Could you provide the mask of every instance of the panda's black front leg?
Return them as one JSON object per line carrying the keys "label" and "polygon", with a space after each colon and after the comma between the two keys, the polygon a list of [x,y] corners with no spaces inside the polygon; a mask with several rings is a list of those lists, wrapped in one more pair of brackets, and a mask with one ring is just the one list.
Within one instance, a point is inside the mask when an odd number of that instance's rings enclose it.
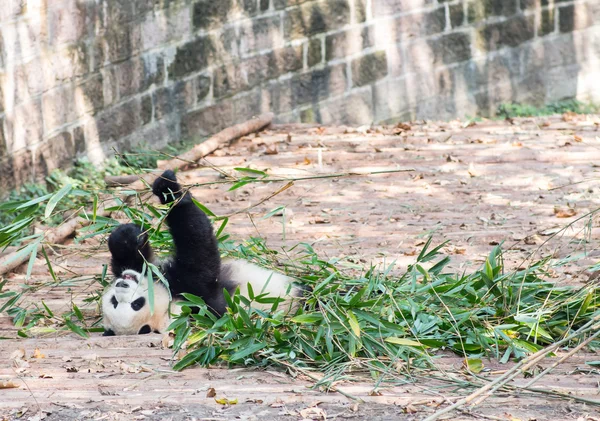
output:
{"label": "panda's black front leg", "polygon": [[[173,203],[166,218],[175,246],[175,257],[171,266],[167,271],[172,294],[189,293],[202,297],[208,305],[221,307],[222,295],[216,281],[219,274],[221,265],[217,239],[214,234],[211,222],[205,214],[192,200],[191,194],[180,186],[173,171],[167,170],[153,183],[153,192],[163,204]],[[220,313],[224,312],[224,308],[213,309]]]}

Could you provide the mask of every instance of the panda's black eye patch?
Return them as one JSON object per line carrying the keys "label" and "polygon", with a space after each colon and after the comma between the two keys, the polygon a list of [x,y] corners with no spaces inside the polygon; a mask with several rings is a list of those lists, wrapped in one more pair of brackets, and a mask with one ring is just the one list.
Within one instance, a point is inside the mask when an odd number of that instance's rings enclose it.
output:
{"label": "panda's black eye patch", "polygon": [[145,325],[139,330],[138,334],[149,334],[151,331],[151,327],[149,325]]}
{"label": "panda's black eye patch", "polygon": [[135,311],[139,311],[145,304],[145,298],[143,297],[139,297],[138,299],[134,300],[131,304],[132,309]]}
{"label": "panda's black eye patch", "polygon": [[118,302],[115,296],[113,295],[111,299],[111,303],[115,309],[116,307],[117,309],[118,303]]}

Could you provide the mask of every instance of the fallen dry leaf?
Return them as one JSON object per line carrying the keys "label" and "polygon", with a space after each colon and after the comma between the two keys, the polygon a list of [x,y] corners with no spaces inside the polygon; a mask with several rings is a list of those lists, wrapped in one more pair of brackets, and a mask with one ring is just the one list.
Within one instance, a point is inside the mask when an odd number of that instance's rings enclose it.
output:
{"label": "fallen dry leaf", "polygon": [[266,149],[264,153],[267,155],[275,155],[279,153],[278,150],[277,145],[275,144],[270,144]]}
{"label": "fallen dry leaf", "polygon": [[8,381],[0,381],[0,389],[4,389],[19,388],[19,385],[10,380],[6,380]]}
{"label": "fallen dry leaf", "polygon": [[326,420],[327,416],[326,411],[321,408],[315,407],[309,407],[299,411],[300,415],[305,419],[316,420]]}
{"label": "fallen dry leaf", "polygon": [[577,142],[582,142],[583,140],[583,138],[577,135],[574,135],[574,140]]}
{"label": "fallen dry leaf", "polygon": [[418,412],[418,410],[416,407],[409,403],[402,408],[405,413],[409,414],[413,414]]}
{"label": "fallen dry leaf", "polygon": [[20,359],[25,359],[26,355],[25,350],[24,348],[20,348],[12,353],[10,357],[11,360]]}
{"label": "fallen dry leaf", "polygon": [[41,352],[37,347],[34,351],[33,356],[33,358],[40,359],[42,359],[46,357],[45,355],[41,353]]}
{"label": "fallen dry leaf", "polygon": [[569,218],[576,215],[577,213],[576,209],[571,208],[563,209],[555,207],[554,209],[554,213],[557,218]]}
{"label": "fallen dry leaf", "polygon": [[206,395],[207,398],[211,398],[216,396],[216,392],[215,388],[212,388],[212,387],[208,389]]}
{"label": "fallen dry leaf", "polygon": [[238,399],[218,398],[220,399],[215,398],[215,402],[221,405],[234,405],[238,403]]}

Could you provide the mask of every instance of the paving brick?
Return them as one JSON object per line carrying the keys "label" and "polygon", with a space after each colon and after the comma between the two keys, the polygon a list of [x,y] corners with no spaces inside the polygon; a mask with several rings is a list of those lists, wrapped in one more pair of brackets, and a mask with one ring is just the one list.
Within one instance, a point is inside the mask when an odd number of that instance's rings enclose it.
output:
{"label": "paving brick", "polygon": [[555,28],[556,8],[548,8],[542,10],[540,14],[538,29],[537,30],[538,36],[544,36],[551,33],[555,32]]}
{"label": "paving brick", "polygon": [[429,72],[436,67],[469,60],[471,57],[471,42],[469,33],[459,32],[444,35],[435,39],[417,41],[411,44],[407,48],[407,65],[410,71],[415,73],[424,72]]}
{"label": "paving brick", "polygon": [[104,9],[106,12],[106,19],[110,25],[122,25],[133,21],[136,16],[135,9],[135,1],[129,0],[104,0]]}
{"label": "paving brick", "polygon": [[273,4],[275,9],[278,10],[303,4],[315,0],[273,0]]}
{"label": "paving brick", "polygon": [[41,100],[32,100],[17,106],[12,110],[12,119],[5,119],[5,130],[6,142],[9,150],[13,152],[38,143],[42,140],[44,131]]}
{"label": "paving brick", "polygon": [[153,94],[153,99],[155,110],[155,119],[159,120],[172,113],[177,112],[184,112],[194,104],[196,100],[193,80],[189,80],[187,81],[179,81],[172,86],[158,89]]}
{"label": "paving brick", "polygon": [[316,65],[321,63],[323,58],[323,49],[322,45],[323,43],[320,38],[314,38],[309,40],[307,47],[307,63],[308,67],[312,67]]}
{"label": "paving brick", "polygon": [[245,60],[224,65],[217,69],[214,75],[213,93],[215,98],[220,98],[230,96],[258,85],[264,82],[284,74],[302,69],[303,65],[302,58],[302,46],[295,46],[276,50],[269,53],[252,57]]}
{"label": "paving brick", "polygon": [[445,9],[443,6],[431,11],[401,16],[395,20],[393,29],[396,41],[399,42],[440,33],[444,31],[446,24],[446,18]]}
{"label": "paving brick", "polygon": [[97,74],[78,84],[75,89],[75,107],[78,116],[86,113],[95,113],[104,108],[103,78],[101,74]]}
{"label": "paving brick", "polygon": [[353,60],[351,64],[352,70],[352,78],[353,86],[363,86],[369,84],[385,77],[388,73],[388,66],[386,52],[384,51],[378,51]]}
{"label": "paving brick", "polygon": [[499,16],[510,16],[516,14],[519,10],[517,6],[517,0],[504,0],[500,1],[494,0],[470,0],[467,4],[467,18],[470,23],[482,21],[490,17]]}
{"label": "paving brick", "polygon": [[380,16],[393,15],[426,8],[436,3],[435,0],[372,0],[372,8],[374,16]]}
{"label": "paving brick", "polygon": [[225,54],[229,57],[241,57],[257,51],[283,47],[284,41],[283,34],[281,31],[281,22],[279,16],[269,16],[241,22],[225,29],[220,39]]}
{"label": "paving brick", "polygon": [[246,121],[260,114],[264,111],[262,108],[262,94],[260,89],[257,89],[235,97],[234,106],[234,123],[240,123]]}
{"label": "paving brick", "polygon": [[192,31],[192,25],[190,9],[186,6],[178,9],[147,14],[145,19],[141,25],[141,31],[142,49],[145,50],[151,49],[174,40],[184,39],[190,36]]}
{"label": "paving brick", "polygon": [[586,3],[575,4],[569,5],[558,8],[558,20],[560,33],[571,32],[575,30],[585,29],[593,24],[592,15],[591,11]]}
{"label": "paving brick", "polygon": [[367,26],[362,28],[355,28],[328,35],[325,39],[325,56],[327,61],[340,58],[359,53],[365,49],[373,46],[375,42],[374,30],[373,26]]}
{"label": "paving brick", "polygon": [[78,127],[74,128],[72,132],[73,142],[74,144],[75,154],[78,155],[84,154],[86,150],[85,133],[83,125]]}
{"label": "paving brick", "polygon": [[451,28],[457,28],[465,24],[465,15],[464,11],[463,2],[455,4],[449,6],[449,14],[450,24]]}
{"label": "paving brick", "polygon": [[317,1],[304,4],[298,7],[287,10],[285,15],[284,28],[286,38],[295,39],[311,36],[340,28],[350,22],[351,11],[349,1],[347,0],[328,0],[326,1]]}
{"label": "paving brick", "polygon": [[195,88],[196,90],[196,102],[200,102],[204,100],[209,96],[212,83],[211,77],[206,75],[201,75],[196,78]]}
{"label": "paving brick", "polygon": [[389,79],[378,82],[373,85],[373,95],[374,117],[375,121],[384,121],[404,115],[410,111],[411,105],[408,100],[409,97],[407,92],[410,88],[407,84],[406,78],[396,78],[394,79]]}
{"label": "paving brick", "polygon": [[294,107],[312,102],[317,102],[332,96],[336,96],[345,92],[348,83],[347,80],[346,63],[333,66],[329,66],[323,69],[317,69],[310,72],[295,76],[291,79],[292,101]]}
{"label": "paving brick", "polygon": [[143,45],[141,39],[141,26],[136,24],[113,26],[107,30],[103,37],[102,43],[103,51],[103,59],[113,63],[125,60],[131,57],[134,52],[141,50]]}
{"label": "paving brick", "polygon": [[0,8],[0,22],[2,22],[14,19],[19,16],[23,14],[27,9],[27,4],[26,0],[12,0],[2,4]]}
{"label": "paving brick", "polygon": [[268,100],[268,108],[273,112],[277,114],[289,112],[293,109],[292,87],[292,83],[290,79],[278,81],[269,84],[266,89]]}
{"label": "paving brick", "polygon": [[236,0],[221,0],[217,1],[209,0],[198,0],[193,6],[193,24],[196,29],[207,29],[216,27],[223,24],[229,20],[236,11],[237,4]]}
{"label": "paving brick", "polygon": [[199,37],[177,48],[174,60],[169,66],[168,71],[170,77],[179,78],[205,69],[215,61],[215,47],[213,38],[207,37]]}
{"label": "paving brick", "polygon": [[34,167],[36,174],[45,175],[58,168],[64,168],[70,165],[75,155],[74,141],[70,132],[62,132],[55,136],[50,138],[36,148],[34,157]]}
{"label": "paving brick", "polygon": [[374,121],[372,98],[372,94],[370,90],[363,89],[333,100],[327,101],[326,106],[321,106],[316,111],[316,121],[326,125],[337,124],[354,124],[358,125],[365,124],[370,124]]}
{"label": "paving brick", "polygon": [[182,135],[183,139],[189,139],[200,136],[206,136],[217,132],[234,124],[234,100],[225,100],[215,105],[198,110],[192,111],[182,116],[181,125]]}
{"label": "paving brick", "polygon": [[54,131],[64,125],[75,121],[78,115],[75,100],[75,87],[71,84],[67,84],[44,93],[42,97],[42,108],[45,133]]}
{"label": "paving brick", "polygon": [[152,120],[154,112],[154,109],[152,95],[146,93],[141,99],[141,117],[142,125],[148,125]]}
{"label": "paving brick", "polygon": [[49,34],[48,39],[51,45],[58,45],[71,43],[79,41],[87,33],[90,23],[95,18],[87,16],[88,10],[93,12],[93,8],[87,8],[85,3],[74,0],[69,0],[60,7],[53,8],[48,11],[48,26]]}
{"label": "paving brick", "polygon": [[534,36],[534,16],[519,16],[500,22],[488,24],[478,30],[477,37],[477,44],[480,50],[491,51],[506,47],[515,47],[533,38]]}
{"label": "paving brick", "polygon": [[96,116],[94,124],[97,132],[97,136],[100,142],[104,143],[121,139],[129,135],[141,126],[141,103],[140,99],[136,98],[122,104],[109,108]]}

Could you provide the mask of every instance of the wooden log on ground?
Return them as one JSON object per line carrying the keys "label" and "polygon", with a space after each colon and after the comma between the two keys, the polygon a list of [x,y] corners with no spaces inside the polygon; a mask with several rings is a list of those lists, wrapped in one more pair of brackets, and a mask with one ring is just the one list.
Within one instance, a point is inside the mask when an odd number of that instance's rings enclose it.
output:
{"label": "wooden log on ground", "polygon": [[108,187],[116,187],[125,186],[130,184],[138,180],[140,176],[136,175],[125,175],[121,176],[105,176],[105,182]]}
{"label": "wooden log on ground", "polygon": [[[50,244],[59,244],[63,242],[74,233],[77,229],[90,224],[90,220],[76,216],[55,228],[48,229],[44,234],[44,239],[43,243]],[[26,254],[22,256],[18,256],[19,250],[16,250],[5,255],[0,258],[0,276],[17,268],[22,264],[29,260],[31,254]],[[106,217],[110,217],[111,212],[105,210],[105,208],[115,206],[116,202],[111,200],[109,203],[103,206],[97,211],[97,215]]]}
{"label": "wooden log on ground", "polygon": [[[225,129],[188,151],[174,158],[168,160],[158,161],[157,166],[160,171],[150,173],[138,176],[114,176],[106,177],[105,182],[108,186],[127,185],[130,190],[141,190],[145,188],[147,184],[151,184],[158,175],[165,169],[184,169],[196,163],[197,161],[220,148],[226,146],[236,139],[241,137],[261,130],[267,127],[271,124],[274,117],[274,113],[267,113],[253,119]],[[125,182],[133,180],[131,184]]]}
{"label": "wooden log on ground", "polygon": [[205,156],[222,147],[227,145],[232,141],[243,136],[256,132],[270,125],[274,117],[274,113],[266,113],[256,118],[225,129],[188,151],[170,160],[158,161],[157,166],[160,170],[171,169],[184,169]]}

